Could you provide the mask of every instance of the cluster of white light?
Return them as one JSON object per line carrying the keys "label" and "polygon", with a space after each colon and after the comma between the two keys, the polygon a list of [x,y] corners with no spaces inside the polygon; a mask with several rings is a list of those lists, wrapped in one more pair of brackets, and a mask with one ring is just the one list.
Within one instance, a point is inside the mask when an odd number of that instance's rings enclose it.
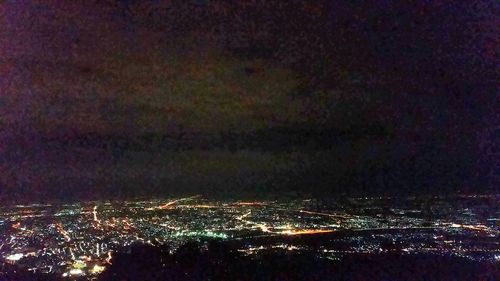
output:
{"label": "cluster of white light", "polygon": [[13,261],[17,261],[24,257],[25,256],[21,253],[15,253],[17,254],[12,254],[6,257],[6,260]]}
{"label": "cluster of white light", "polygon": [[83,270],[79,269],[74,269],[76,268],[72,269],[68,272],[62,274],[63,277],[74,276],[79,276],[84,274]]}

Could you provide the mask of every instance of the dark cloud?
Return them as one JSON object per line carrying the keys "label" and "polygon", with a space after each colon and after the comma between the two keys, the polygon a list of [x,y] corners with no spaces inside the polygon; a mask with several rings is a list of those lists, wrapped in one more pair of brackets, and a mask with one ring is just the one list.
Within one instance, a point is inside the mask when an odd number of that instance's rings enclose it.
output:
{"label": "dark cloud", "polygon": [[452,4],[445,1],[415,4],[395,3],[383,5],[368,3],[351,4],[338,1],[219,1],[107,1],[91,2],[57,1],[45,2],[11,1],[1,3],[0,52],[0,107],[2,131],[0,137],[0,197],[21,200],[35,200],[150,195],[173,193],[204,193],[222,196],[267,196],[284,192],[331,193],[392,193],[491,190],[497,182],[495,144],[499,121],[494,104],[497,99],[493,58],[496,22],[494,1]]}

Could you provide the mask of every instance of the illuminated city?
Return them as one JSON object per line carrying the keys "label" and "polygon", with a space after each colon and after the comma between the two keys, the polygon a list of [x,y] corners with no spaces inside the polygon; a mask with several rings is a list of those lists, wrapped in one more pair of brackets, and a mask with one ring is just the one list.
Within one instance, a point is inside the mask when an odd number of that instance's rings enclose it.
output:
{"label": "illuminated city", "polygon": [[[239,201],[220,201],[205,199],[199,196],[165,200],[93,202],[59,205],[20,205],[2,208],[0,214],[0,253],[5,262],[18,265],[32,272],[59,274],[64,277],[86,276],[90,279],[97,276],[113,263],[113,253],[116,249],[136,243],[155,245],[169,244],[174,249],[187,241],[213,239],[228,241],[245,241],[238,251],[246,255],[254,255],[264,251],[313,251],[317,255],[326,259],[338,260],[349,254],[358,253],[372,254],[394,252],[408,255],[423,253],[458,256],[480,261],[498,262],[500,255],[500,229],[498,225],[499,209],[484,209],[484,203],[499,199],[495,196],[465,196],[454,198],[435,197],[426,199],[411,198],[404,200],[393,200],[389,198],[353,198],[340,201],[332,200],[322,202],[317,200]],[[291,237],[313,237],[321,240],[320,246],[313,246]],[[450,209],[449,201],[455,202],[455,209]]]}
{"label": "illuminated city", "polygon": [[281,281],[285,280],[388,281],[500,281],[500,137],[498,43],[500,6],[498,0],[454,1],[213,0],[118,0],[94,1],[52,0],[48,1],[0,0],[0,281]]}

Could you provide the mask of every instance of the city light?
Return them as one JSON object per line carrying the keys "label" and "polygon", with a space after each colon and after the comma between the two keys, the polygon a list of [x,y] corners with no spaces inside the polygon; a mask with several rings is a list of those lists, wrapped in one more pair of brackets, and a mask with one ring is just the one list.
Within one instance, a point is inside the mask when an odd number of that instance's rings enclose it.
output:
{"label": "city light", "polygon": [[96,264],[91,270],[91,274],[99,274],[103,272],[106,268],[105,266],[101,266]]}
{"label": "city light", "polygon": [[[463,203],[465,211],[439,217],[423,219],[412,214],[420,214],[409,207],[388,208],[378,199],[356,199],[360,206],[365,206],[369,213],[363,214],[364,207],[357,206],[355,210],[340,205],[334,208],[315,200],[300,200],[269,203],[269,201],[239,202],[209,200],[194,196],[168,200],[164,204],[156,200],[115,202],[111,204],[107,202],[56,206],[49,206],[55,211],[46,213],[43,206],[33,207],[3,207],[0,213],[0,220],[11,223],[5,229],[0,247],[0,256],[10,263],[21,264],[33,270],[58,273],[66,277],[77,276],[95,276],[103,272],[107,265],[112,265],[115,251],[135,243],[155,245],[169,244],[174,249],[189,241],[198,241],[215,239],[223,241],[256,238],[255,244],[243,245],[238,251],[246,255],[251,255],[266,251],[315,251],[319,256],[336,261],[340,256],[358,253],[374,254],[397,250],[406,255],[428,253],[451,255],[473,259],[499,261],[500,251],[497,246],[498,228],[491,223],[493,215],[480,217],[474,213],[474,198],[467,198],[470,202]],[[315,236],[319,239],[326,239],[320,248],[315,249],[292,242],[302,236]],[[276,243],[262,244],[257,241],[266,237],[273,238]],[[446,210],[447,205],[441,206],[437,199],[434,208]],[[478,243],[462,243],[465,236]],[[332,241],[333,245],[343,245],[341,249],[329,245],[327,241]],[[287,242],[277,242],[281,239],[291,239]],[[395,249],[389,245],[399,245]]]}
{"label": "city light", "polygon": [[69,275],[71,276],[75,276],[82,275],[84,272],[80,269],[72,269],[69,271]]}
{"label": "city light", "polygon": [[8,255],[6,258],[6,260],[13,261],[17,261],[24,257],[25,256],[21,253],[15,253],[17,254]]}

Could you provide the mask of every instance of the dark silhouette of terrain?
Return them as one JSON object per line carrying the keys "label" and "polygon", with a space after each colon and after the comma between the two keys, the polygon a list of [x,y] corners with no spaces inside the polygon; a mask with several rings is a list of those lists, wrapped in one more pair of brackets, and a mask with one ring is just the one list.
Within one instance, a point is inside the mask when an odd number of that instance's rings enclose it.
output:
{"label": "dark silhouette of terrain", "polygon": [[101,276],[100,280],[361,280],[497,280],[500,276],[499,267],[491,264],[473,262],[462,258],[428,255],[403,256],[395,254],[373,255],[353,255],[345,258],[340,261],[333,261],[319,257],[311,252],[299,253],[291,253],[283,251],[270,251],[254,256],[245,256],[226,243],[212,242],[204,244],[198,244],[193,242],[183,246],[173,254],[169,254],[169,246],[159,247],[136,245],[116,255],[113,260],[113,265]]}
{"label": "dark silhouette of terrain", "polygon": [[[248,256],[238,251],[234,245],[213,241],[199,243],[195,242],[187,243],[172,253],[170,246],[133,245],[117,251],[112,259],[112,263],[103,274],[98,277],[98,281],[159,280],[350,280],[354,281],[399,280],[413,281],[422,280],[478,280],[491,281],[500,279],[500,268],[498,264],[483,262],[475,262],[464,258],[430,255],[401,255],[397,254],[351,255],[337,261],[319,257],[311,252],[289,252],[280,250],[266,251],[260,254]],[[55,276],[42,274],[36,275],[10,265],[2,265],[0,272],[0,280],[41,280],[50,281],[61,280]]]}
{"label": "dark silhouette of terrain", "polygon": [[169,254],[169,248],[138,245],[116,255],[112,265],[98,280],[253,280],[380,280],[498,280],[500,273],[499,266],[490,264],[474,262],[462,258],[427,255],[403,256],[395,254],[371,255],[353,255],[345,258],[340,261],[334,261],[319,257],[312,253],[292,253],[284,251],[270,251],[254,256],[246,256],[226,244],[214,242],[202,245],[194,243],[186,244],[173,254]]}

